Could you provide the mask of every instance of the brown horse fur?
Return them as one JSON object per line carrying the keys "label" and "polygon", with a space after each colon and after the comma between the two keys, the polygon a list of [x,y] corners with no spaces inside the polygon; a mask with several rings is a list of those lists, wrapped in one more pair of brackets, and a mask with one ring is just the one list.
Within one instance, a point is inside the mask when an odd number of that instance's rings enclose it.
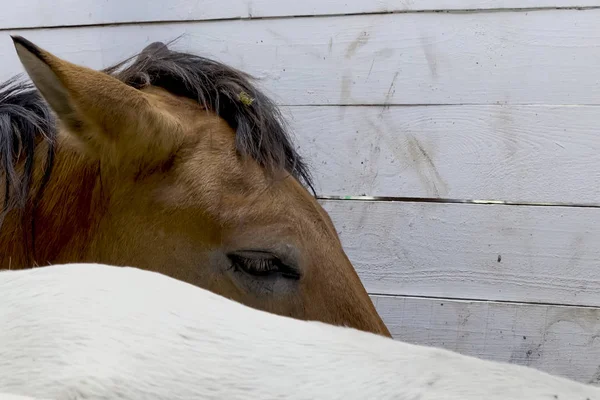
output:
{"label": "brown horse fur", "polygon": [[251,84],[248,75],[224,65],[201,57],[170,50],[159,42],[145,48],[138,56],[102,72],[67,63],[20,37],[13,37],[18,54],[42,99],[31,85],[14,79],[0,88],[0,174],[4,175],[0,187],[4,200],[0,236],[0,266],[16,269],[60,263],[91,262],[133,266],[159,272],[207,289],[253,307],[282,315],[346,326],[390,336],[347,257],[328,214],[302,184],[312,188],[308,170],[291,143],[275,105]]}

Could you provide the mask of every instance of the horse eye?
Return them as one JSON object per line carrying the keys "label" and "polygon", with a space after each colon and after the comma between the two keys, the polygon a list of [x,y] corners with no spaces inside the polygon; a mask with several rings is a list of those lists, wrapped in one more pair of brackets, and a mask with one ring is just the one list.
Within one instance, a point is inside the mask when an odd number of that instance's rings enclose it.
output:
{"label": "horse eye", "polygon": [[274,277],[278,275],[284,278],[294,280],[299,280],[301,276],[299,272],[293,267],[286,265],[277,257],[269,253],[261,251],[245,251],[227,254],[233,269],[238,272],[241,271],[254,277],[263,279]]}

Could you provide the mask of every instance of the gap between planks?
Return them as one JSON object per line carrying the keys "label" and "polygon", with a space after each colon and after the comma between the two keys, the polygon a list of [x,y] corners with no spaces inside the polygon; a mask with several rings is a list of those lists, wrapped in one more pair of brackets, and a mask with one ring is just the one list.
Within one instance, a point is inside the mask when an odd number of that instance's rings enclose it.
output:
{"label": "gap between planks", "polygon": [[514,301],[508,300],[498,300],[478,298],[441,297],[439,296],[422,296],[394,294],[372,292],[368,292],[369,296],[385,297],[392,298],[404,299],[427,300],[459,302],[472,303],[482,303],[505,304],[520,306],[538,306],[542,307],[549,306],[555,307],[574,308],[600,309],[600,307],[588,305],[583,305],[565,304],[549,302]]}
{"label": "gap between planks", "polygon": [[373,202],[394,202],[417,203],[431,203],[454,204],[489,205],[524,206],[527,207],[562,207],[585,208],[600,208],[600,203],[581,203],[559,202],[530,202],[520,201],[488,200],[459,199],[441,198],[413,197],[377,196],[354,196],[350,195],[337,196],[317,195],[317,200],[350,201]]}
{"label": "gap between planks", "polygon": [[571,10],[580,11],[599,10],[600,6],[545,6],[541,7],[511,8],[452,9],[452,10],[441,9],[421,10],[401,10],[379,11],[369,11],[345,13],[313,14],[302,14],[263,16],[251,16],[219,17],[207,19],[174,19],[147,21],[110,22],[102,23],[31,26],[4,27],[0,28],[0,32],[5,31],[20,31],[44,29],[55,29],[78,28],[91,27],[89,28],[135,25],[155,25],[172,24],[222,22],[240,20],[270,20],[300,18],[321,18],[397,14],[430,14],[434,13],[451,14],[468,14],[529,12],[552,11],[566,11]]}
{"label": "gap between planks", "polygon": [[302,104],[298,104],[276,103],[280,107],[330,107],[334,108],[339,107],[346,107],[350,108],[355,107],[359,108],[366,107],[384,108],[407,107],[451,107],[474,106],[493,106],[504,107],[508,106],[529,107],[537,107],[541,108],[546,107],[599,107],[600,104],[584,103],[575,103],[571,104],[567,103],[563,104],[559,103],[549,103],[545,104],[535,103],[507,102],[493,102],[489,103],[479,102],[466,102],[462,103],[350,103],[352,104],[344,103]]}

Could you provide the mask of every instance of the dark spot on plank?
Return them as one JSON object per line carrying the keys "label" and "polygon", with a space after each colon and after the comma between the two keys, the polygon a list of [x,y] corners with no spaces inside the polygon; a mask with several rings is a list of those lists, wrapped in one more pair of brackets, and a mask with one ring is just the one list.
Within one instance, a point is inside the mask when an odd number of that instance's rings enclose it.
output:
{"label": "dark spot on plank", "polygon": [[437,376],[433,376],[426,382],[427,386],[432,387],[433,387],[438,380],[440,378]]}

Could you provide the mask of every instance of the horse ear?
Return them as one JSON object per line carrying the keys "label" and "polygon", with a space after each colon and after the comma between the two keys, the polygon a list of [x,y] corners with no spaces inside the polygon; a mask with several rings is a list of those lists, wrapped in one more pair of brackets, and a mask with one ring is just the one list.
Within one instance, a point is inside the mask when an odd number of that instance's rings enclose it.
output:
{"label": "horse ear", "polygon": [[[104,73],[70,63],[61,59],[42,49],[20,36],[12,36],[17,53],[25,69],[35,85],[69,131],[78,137],[94,150],[101,153],[112,150],[127,152],[128,157],[134,157],[136,153],[148,155],[145,147],[151,146],[153,152],[160,150],[167,157],[173,144],[166,142],[174,136],[161,134],[165,127],[172,125],[169,116],[151,103],[150,96]],[[151,154],[154,158],[160,154]]]}
{"label": "horse ear", "polygon": [[161,42],[153,42],[147,46],[143,49],[138,57],[138,60],[147,57],[164,57],[169,55],[170,51],[167,46],[167,45]]}

